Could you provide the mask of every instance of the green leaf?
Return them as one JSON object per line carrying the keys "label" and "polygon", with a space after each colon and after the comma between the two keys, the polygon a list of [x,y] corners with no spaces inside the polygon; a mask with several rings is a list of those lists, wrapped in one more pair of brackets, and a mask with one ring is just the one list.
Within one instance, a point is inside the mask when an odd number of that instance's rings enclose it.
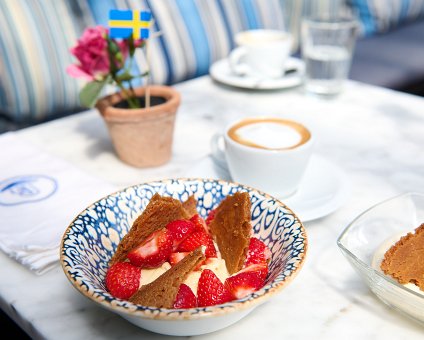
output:
{"label": "green leaf", "polygon": [[127,71],[126,71],[122,73],[117,76],[118,81],[131,81],[134,77]]}
{"label": "green leaf", "polygon": [[118,45],[114,40],[110,39],[109,39],[108,43],[108,47],[109,49],[112,54],[116,54],[116,53],[120,52],[120,49]]}
{"label": "green leaf", "polygon": [[108,77],[104,80],[99,82],[99,81],[90,82],[84,86],[80,93],[80,101],[83,106],[88,107],[93,107],[100,93],[106,84],[108,80]]}

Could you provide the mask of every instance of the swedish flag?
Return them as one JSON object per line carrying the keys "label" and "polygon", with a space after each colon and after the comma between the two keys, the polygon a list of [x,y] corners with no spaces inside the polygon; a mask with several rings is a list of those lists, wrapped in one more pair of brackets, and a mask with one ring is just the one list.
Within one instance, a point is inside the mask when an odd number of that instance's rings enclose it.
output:
{"label": "swedish flag", "polygon": [[147,39],[149,36],[149,29],[151,18],[152,17],[150,12],[131,10],[109,10],[109,26],[110,30],[109,34],[111,38],[127,38],[132,35],[135,40],[142,38],[143,39]]}

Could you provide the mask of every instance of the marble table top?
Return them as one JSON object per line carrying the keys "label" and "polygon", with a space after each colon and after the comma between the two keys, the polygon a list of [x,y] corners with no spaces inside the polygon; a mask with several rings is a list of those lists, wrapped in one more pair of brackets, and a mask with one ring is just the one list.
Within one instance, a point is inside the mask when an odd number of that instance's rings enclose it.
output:
{"label": "marble table top", "polygon": [[[154,169],[140,170],[121,163],[115,155],[104,123],[94,110],[19,131],[17,135],[46,151],[73,163],[81,169],[120,187],[155,179],[183,176],[210,152],[210,139],[230,121],[239,117],[259,115],[271,115],[298,119],[308,123],[316,137],[316,152],[343,168],[351,183],[351,194],[345,205],[328,216],[305,223],[309,239],[310,248],[305,265],[295,280],[273,300],[259,307],[239,322],[218,332],[196,337],[200,339],[283,339],[311,338],[318,339],[346,339],[351,338],[388,339],[395,338],[422,339],[424,332],[422,327],[397,313],[378,300],[368,289],[341,254],[336,244],[337,236],[355,216],[377,202],[406,191],[424,191],[424,99],[350,81],[341,95],[333,100],[321,99],[305,95],[301,88],[281,91],[257,92],[232,88],[214,83],[208,76],[176,85],[182,96],[182,103],[177,118],[173,156],[170,164]],[[59,266],[41,276],[37,276],[5,255],[0,253],[0,306],[33,337],[55,339],[132,338],[155,339],[168,338],[138,328],[116,315],[99,307],[82,296],[70,285]]]}

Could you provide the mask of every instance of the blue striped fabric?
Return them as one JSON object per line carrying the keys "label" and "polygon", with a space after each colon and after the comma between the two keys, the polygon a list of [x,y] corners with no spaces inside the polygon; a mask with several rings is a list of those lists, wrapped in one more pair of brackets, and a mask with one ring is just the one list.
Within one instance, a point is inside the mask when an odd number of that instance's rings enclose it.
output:
{"label": "blue striped fabric", "polygon": [[196,60],[196,71],[194,76],[199,76],[203,74],[207,73],[210,63],[210,52],[209,43],[207,38],[207,34],[205,30],[200,16],[194,0],[177,0],[176,2],[178,6],[180,14],[183,18],[193,46],[197,46],[200,48],[194,48],[194,52]]}
{"label": "blue striped fabric", "polygon": [[257,14],[258,12],[256,8],[253,0],[242,0],[240,4],[241,8],[242,11],[243,9],[248,23],[249,28],[256,29],[260,28],[261,27],[257,19]]}
{"label": "blue striped fabric", "polygon": [[[284,29],[283,8],[289,0],[136,0],[0,0],[0,70],[0,111],[17,122],[37,122],[79,108],[78,92],[84,83],[75,80],[65,73],[66,67],[75,61],[69,51],[81,35],[84,29],[95,24],[108,25],[108,13],[110,9],[134,9],[151,11],[155,22],[155,30],[161,32],[160,36],[150,40],[151,64],[151,82],[158,84],[171,84],[206,74],[211,63],[228,55],[234,44],[232,37],[239,31],[257,28]],[[133,72],[146,70],[146,59],[141,51],[137,51],[136,62],[133,66]]]}
{"label": "blue striped fabric", "polygon": [[373,34],[386,32],[406,22],[416,20],[424,17],[424,0],[349,0],[349,3],[358,15],[360,19],[365,35],[373,35]]}
{"label": "blue striped fabric", "polygon": [[78,95],[79,87],[77,82],[65,74],[64,70],[73,61],[68,49],[82,33],[85,26],[89,26],[95,24],[90,16],[85,16],[84,11],[76,2],[49,0],[37,1],[15,0],[1,0],[0,5],[0,67],[1,72],[0,83],[0,112],[7,115],[17,123],[41,121],[49,116],[56,116],[80,106]]}

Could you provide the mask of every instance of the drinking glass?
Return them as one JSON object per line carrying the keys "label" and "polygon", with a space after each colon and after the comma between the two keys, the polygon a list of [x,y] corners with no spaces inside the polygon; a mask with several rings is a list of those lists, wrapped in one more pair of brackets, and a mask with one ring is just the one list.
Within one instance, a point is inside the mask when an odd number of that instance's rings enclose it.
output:
{"label": "drinking glass", "polygon": [[312,93],[320,95],[336,95],[342,90],[344,81],[346,80],[349,72],[354,45],[358,26],[356,21],[349,17],[343,17],[341,18],[307,18],[302,21],[301,35],[302,57],[305,63],[305,85],[306,91]]}

